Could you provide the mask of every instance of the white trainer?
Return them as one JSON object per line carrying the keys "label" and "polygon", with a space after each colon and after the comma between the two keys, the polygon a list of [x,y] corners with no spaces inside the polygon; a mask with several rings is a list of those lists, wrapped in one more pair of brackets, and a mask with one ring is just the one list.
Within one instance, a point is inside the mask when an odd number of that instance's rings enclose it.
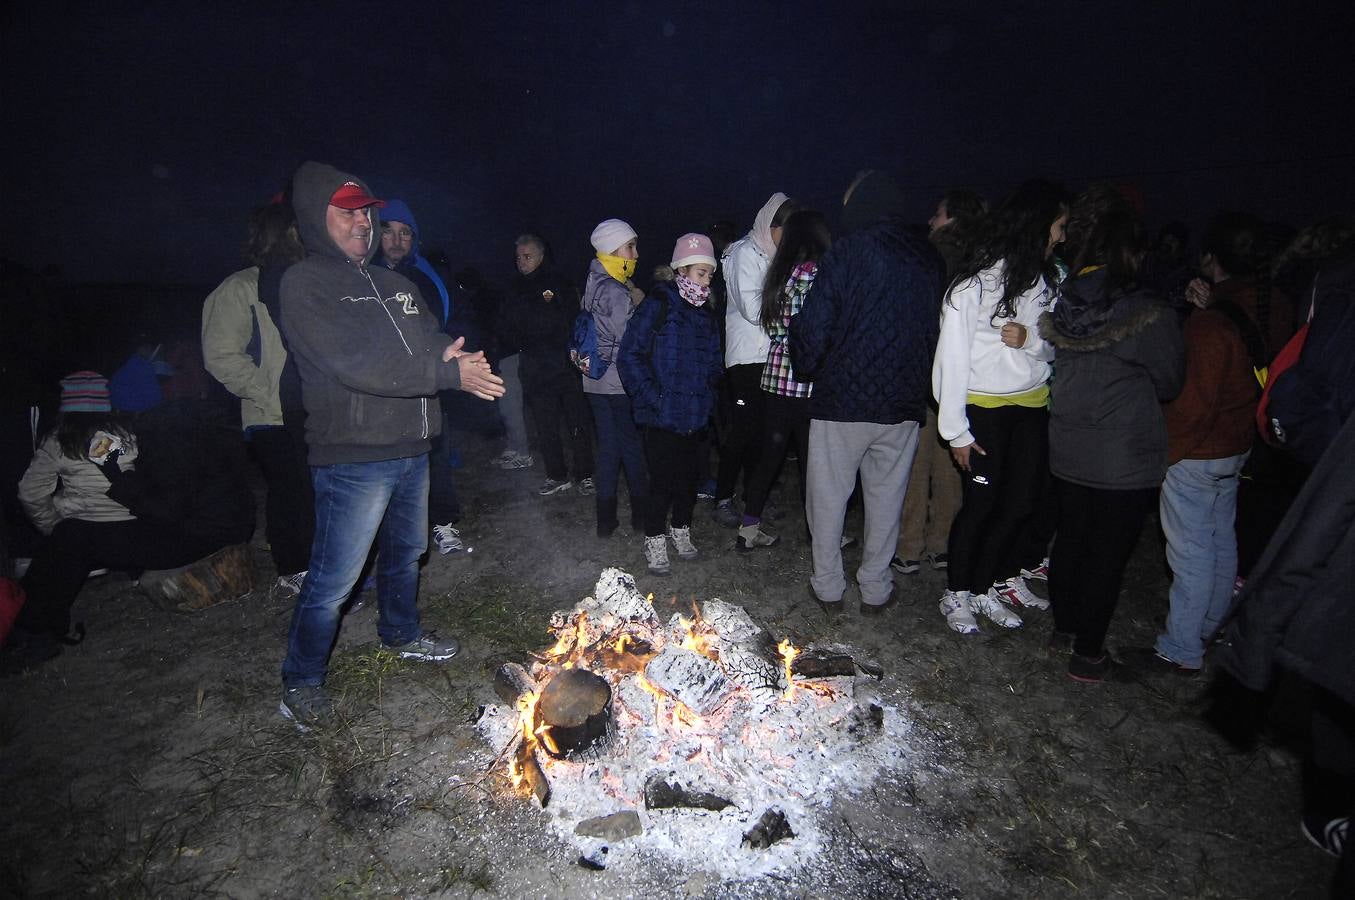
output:
{"label": "white trainer", "polygon": [[667,538],[663,535],[646,536],[644,549],[648,570],[652,573],[658,575],[665,575],[670,573],[670,565],[667,552]]}
{"label": "white trainer", "polygon": [[449,523],[444,525],[436,525],[431,529],[440,554],[444,555],[463,550],[464,544],[458,530]]}
{"label": "white trainer", "polygon": [[970,596],[970,605],[973,610],[983,615],[1001,627],[1012,629],[1021,627],[1023,623],[1019,615],[1005,605],[999,598],[996,589],[990,589],[986,594]]}
{"label": "white trainer", "polygon": [[1015,576],[1004,581],[995,583],[992,588],[1004,602],[1019,609],[1047,610],[1050,606],[1050,601],[1034,593],[1021,576]]}
{"label": "white trainer", "polygon": [[693,543],[690,536],[690,527],[685,526],[679,528],[669,527],[667,534],[668,538],[673,542],[676,553],[681,559],[692,559],[698,557],[698,550]]}
{"label": "white trainer", "polygon": [[978,633],[979,629],[970,606],[970,597],[968,592],[947,591],[939,603],[940,612],[945,616],[947,624],[953,631],[963,634],[971,634]]}

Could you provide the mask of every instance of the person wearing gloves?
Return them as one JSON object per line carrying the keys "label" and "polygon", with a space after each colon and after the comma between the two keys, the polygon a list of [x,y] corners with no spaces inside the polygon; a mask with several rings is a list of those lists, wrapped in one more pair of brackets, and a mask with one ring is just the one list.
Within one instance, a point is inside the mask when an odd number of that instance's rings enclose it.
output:
{"label": "person wearing gloves", "polygon": [[[938,605],[951,630],[964,634],[977,633],[976,611],[1006,629],[1020,627],[1023,620],[1005,604],[1013,598],[998,590],[1019,581],[1018,538],[1038,499],[1048,455],[1048,386],[1054,349],[1037,332],[1038,317],[1051,306],[1057,281],[1052,260],[1054,247],[1063,240],[1068,211],[1065,191],[1050,182],[1035,180],[1023,184],[990,215],[967,263],[955,276],[942,307],[940,335],[932,371],[933,391],[938,403],[938,428],[963,476],[961,507],[951,527],[948,543],[947,590]],[[1047,608],[1049,603],[1026,589],[1017,601],[1030,608]]]}
{"label": "person wearing gloves", "polygon": [[[615,362],[634,305],[644,299],[644,294],[630,282],[638,260],[637,235],[631,225],[619,219],[607,219],[594,228],[590,238],[597,255],[590,263],[580,308],[591,315],[596,330],[599,356],[607,365],[602,374],[584,372],[581,383],[593,413],[597,450],[594,467],[598,537],[610,537],[617,527],[619,472],[624,466],[629,490],[632,529],[643,530],[649,483],[642,442],[621,374]],[[558,490],[568,489],[568,481]]]}
{"label": "person wearing gloves", "polygon": [[699,555],[689,533],[696,496],[700,440],[716,404],[716,385],[723,369],[718,326],[709,305],[710,284],[717,267],[712,243],[706,235],[690,233],[678,238],[672,258],[673,280],[660,282],[637,308],[623,338],[616,362],[631,400],[635,420],[643,429],[643,440],[650,479],[648,508],[645,515],[645,557],[650,573],[663,575],[670,571],[666,542],[671,540],[680,559],[691,559]]}

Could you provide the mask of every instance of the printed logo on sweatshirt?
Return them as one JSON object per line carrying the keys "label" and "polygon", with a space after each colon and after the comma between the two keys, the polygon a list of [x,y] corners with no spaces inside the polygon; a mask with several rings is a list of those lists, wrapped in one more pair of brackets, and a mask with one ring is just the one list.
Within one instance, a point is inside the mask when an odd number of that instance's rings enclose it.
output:
{"label": "printed logo on sweatshirt", "polygon": [[418,315],[419,310],[415,303],[414,296],[407,292],[398,292],[393,299],[401,303],[403,314],[408,315]]}

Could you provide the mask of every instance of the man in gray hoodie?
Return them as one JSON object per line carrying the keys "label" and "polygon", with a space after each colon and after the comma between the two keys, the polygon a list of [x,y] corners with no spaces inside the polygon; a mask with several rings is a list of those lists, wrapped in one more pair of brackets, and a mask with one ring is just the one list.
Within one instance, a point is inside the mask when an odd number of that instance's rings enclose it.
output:
{"label": "man in gray hoodie", "polygon": [[459,389],[491,401],[505,392],[482,353],[462,353],[462,341],[441,333],[416,286],[398,273],[369,263],[376,249],[377,209],[383,205],[359,179],[322,164],[307,161],[294,176],[293,201],[306,258],[286,271],[281,288],[282,330],[297,361],[306,413],[306,437],[316,499],[316,534],[307,575],[295,606],[282,673],[284,689],[280,712],[303,728],[326,715],[331,705],[323,687],[329,654],[339,627],[342,603],[350,594],[374,540],[378,540],[378,633],[383,643],[406,658],[447,660],[459,650],[459,642],[422,631],[417,607],[418,561],[427,548],[428,451],[442,424],[437,391]]}

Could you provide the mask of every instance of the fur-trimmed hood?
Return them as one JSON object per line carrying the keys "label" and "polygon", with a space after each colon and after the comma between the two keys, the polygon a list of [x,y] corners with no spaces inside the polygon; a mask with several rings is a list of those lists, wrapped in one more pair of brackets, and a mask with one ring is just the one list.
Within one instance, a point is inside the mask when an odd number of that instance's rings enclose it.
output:
{"label": "fur-trimmed hood", "polygon": [[1059,351],[1090,352],[1101,350],[1147,329],[1163,314],[1163,309],[1154,294],[1146,290],[1137,290],[1112,297],[1107,293],[1104,270],[1099,270],[1078,278],[1069,278],[1060,287],[1055,306],[1039,318],[1039,334]]}

